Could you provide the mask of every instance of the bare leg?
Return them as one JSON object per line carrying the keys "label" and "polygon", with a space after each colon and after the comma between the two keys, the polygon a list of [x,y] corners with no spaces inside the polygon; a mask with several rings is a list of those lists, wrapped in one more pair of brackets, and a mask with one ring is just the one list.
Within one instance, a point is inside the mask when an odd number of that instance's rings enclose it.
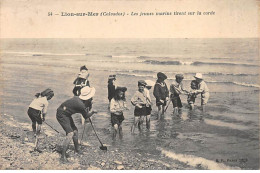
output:
{"label": "bare leg", "polygon": [[73,138],[74,148],[75,146],[75,152],[79,154],[81,154],[82,153],[79,146],[78,135],[78,131],[76,130],[73,131],[74,134],[72,138]]}
{"label": "bare leg", "polygon": [[41,124],[39,124],[38,123],[37,128],[36,134],[39,135],[41,130]]}
{"label": "bare leg", "polygon": [[144,118],[144,116],[140,116],[139,119],[139,121],[138,126],[140,132],[142,129]]}
{"label": "bare leg", "polygon": [[134,122],[131,128],[131,133],[134,134],[134,131],[137,124],[138,126],[139,121],[139,117],[137,116],[134,117]]}
{"label": "bare leg", "polygon": [[165,110],[165,106],[162,105],[161,113],[162,111],[161,115],[161,119],[165,118],[164,117]]}
{"label": "bare leg", "polygon": [[112,127],[114,127],[114,130],[112,138],[114,141],[116,138],[116,137],[118,129],[118,125],[116,124]]}
{"label": "bare leg", "polygon": [[150,129],[150,115],[147,115],[146,118],[146,127],[149,131]]}
{"label": "bare leg", "polygon": [[66,135],[64,142],[63,140],[63,145],[61,159],[62,162],[68,162],[68,161],[66,157],[66,151],[68,150],[69,144],[71,140],[73,137],[73,132],[71,132],[67,134],[67,137]]}
{"label": "bare leg", "polygon": [[174,107],[173,114],[174,115],[178,115],[178,107]]}
{"label": "bare leg", "polygon": [[158,106],[158,112],[157,119],[160,119],[161,117],[161,108],[162,110],[161,106],[162,105]]}
{"label": "bare leg", "polygon": [[123,138],[123,134],[121,125],[120,124],[118,130],[119,128],[119,138],[122,139]]}
{"label": "bare leg", "polygon": [[206,110],[206,105],[201,105],[202,107],[202,111],[205,112]]}

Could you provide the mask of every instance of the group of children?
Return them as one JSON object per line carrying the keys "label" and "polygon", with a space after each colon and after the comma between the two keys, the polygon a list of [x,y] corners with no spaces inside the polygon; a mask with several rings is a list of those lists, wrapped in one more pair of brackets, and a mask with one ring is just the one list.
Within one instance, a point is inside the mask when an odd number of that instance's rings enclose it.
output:
{"label": "group of children", "polygon": [[[140,131],[141,130],[145,118],[146,120],[146,128],[150,130],[150,119],[152,108],[152,103],[149,91],[154,86],[153,94],[156,99],[156,105],[158,108],[158,114],[157,119],[161,118],[169,105],[170,101],[173,103],[174,113],[179,113],[182,103],[179,95],[184,94],[188,95],[188,102],[191,109],[193,109],[196,96],[201,92],[201,101],[202,109],[205,110],[205,106],[207,103],[209,96],[209,91],[206,84],[202,78],[202,74],[198,73],[194,76],[196,80],[191,81],[191,91],[186,91],[183,87],[182,81],[184,77],[180,74],[176,74],[176,80],[171,84],[170,89],[171,96],[169,100],[169,92],[166,82],[167,77],[164,73],[160,72],[157,75],[157,81],[155,82],[148,80],[138,80],[138,89],[131,98],[131,104],[135,106],[134,113],[134,121],[131,130],[133,134],[137,125]],[[73,90],[74,97],[67,100],[58,107],[56,116],[57,120],[67,134],[62,145],[63,146],[61,158],[62,162],[67,162],[66,154],[70,141],[73,140],[75,148],[75,152],[81,153],[78,140],[78,130],[72,119],[72,115],[79,112],[84,118],[86,120],[92,116],[97,111],[91,111],[92,107],[92,101],[95,94],[95,88],[91,87],[88,79],[89,75],[88,70],[86,66],[80,67],[80,72],[74,82],[75,86]],[[126,103],[125,93],[128,89],[125,87],[115,85],[116,75],[110,75],[108,79],[108,92],[109,108],[111,115],[111,123],[113,127],[113,131],[112,138],[115,140],[118,132],[120,140],[123,136],[122,131],[122,123],[124,119],[123,111],[128,110]],[[42,123],[44,122],[47,111],[48,101],[54,96],[54,92],[50,89],[47,89],[42,92],[35,95],[36,97],[29,106],[28,114],[32,122],[32,127],[36,138],[40,131]],[[38,125],[36,129],[36,121]]]}
{"label": "group of children", "polygon": [[[146,119],[146,126],[149,131],[150,127],[150,119],[152,107],[152,104],[149,92],[153,85],[154,87],[153,94],[156,99],[156,105],[158,109],[157,119],[161,119],[169,105],[172,101],[173,107],[173,113],[177,115],[181,114],[182,103],[180,98],[180,94],[184,94],[187,95],[187,101],[191,110],[194,109],[194,105],[197,94],[201,94],[201,102],[202,110],[205,111],[205,106],[209,98],[209,90],[206,84],[203,80],[201,73],[197,73],[194,77],[196,79],[191,81],[191,87],[190,91],[184,90],[182,82],[184,78],[183,74],[178,74],[175,76],[176,80],[170,85],[170,93],[165,82],[167,77],[164,73],[160,72],[157,75],[157,80],[155,84],[149,80],[142,80],[138,81],[138,91],[135,92],[131,99],[132,106],[135,106],[134,113],[134,120],[133,124],[131,128],[131,132],[134,133],[135,128],[137,125],[140,131],[145,117]],[[128,90],[124,87],[118,87],[115,85],[116,75],[110,75],[108,81],[108,96],[110,108],[111,116],[111,122],[114,129],[113,138],[115,138],[118,130],[119,132],[119,137],[122,138],[122,129],[121,125],[124,119],[123,111],[128,109],[125,102],[125,91]]]}

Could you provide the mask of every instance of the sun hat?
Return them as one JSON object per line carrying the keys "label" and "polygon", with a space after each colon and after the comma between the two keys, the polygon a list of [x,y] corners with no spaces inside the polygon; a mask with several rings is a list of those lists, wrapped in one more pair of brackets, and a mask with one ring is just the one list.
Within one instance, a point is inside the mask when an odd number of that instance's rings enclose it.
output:
{"label": "sun hat", "polygon": [[184,78],[183,74],[176,74],[175,77],[177,79],[184,79]]}
{"label": "sun hat", "polygon": [[95,91],[96,91],[94,87],[93,87],[86,86],[85,88],[84,86],[81,90],[81,93],[79,97],[79,98],[83,100],[87,100],[91,98],[95,95]]}
{"label": "sun hat", "polygon": [[116,75],[109,75],[108,79],[116,79]]}
{"label": "sun hat", "polygon": [[149,87],[153,87],[155,84],[155,82],[150,80],[145,80],[145,81],[147,85],[145,86]]}
{"label": "sun hat", "polygon": [[160,72],[157,73],[157,78],[160,78],[164,80],[168,78],[167,77],[164,73]]}
{"label": "sun hat", "polygon": [[193,77],[200,79],[203,79],[202,74],[200,73],[195,73],[197,74]]}
{"label": "sun hat", "polygon": [[140,85],[145,86],[148,84],[143,80],[139,80],[138,83],[138,87]]}

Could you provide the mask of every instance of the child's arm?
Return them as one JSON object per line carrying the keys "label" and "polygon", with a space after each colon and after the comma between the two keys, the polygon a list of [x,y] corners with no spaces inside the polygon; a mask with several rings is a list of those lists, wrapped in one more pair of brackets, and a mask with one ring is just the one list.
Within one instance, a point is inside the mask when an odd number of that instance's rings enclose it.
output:
{"label": "child's arm", "polygon": [[142,107],[139,102],[138,99],[139,98],[137,94],[135,93],[133,97],[131,98],[131,102],[133,106],[138,106],[136,107],[142,108]]}

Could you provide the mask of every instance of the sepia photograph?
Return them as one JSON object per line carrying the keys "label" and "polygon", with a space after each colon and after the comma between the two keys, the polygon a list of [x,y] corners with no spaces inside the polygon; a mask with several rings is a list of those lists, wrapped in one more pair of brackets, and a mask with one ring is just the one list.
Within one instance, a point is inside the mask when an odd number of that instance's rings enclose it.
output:
{"label": "sepia photograph", "polygon": [[67,0],[0,0],[0,170],[166,170],[259,170],[259,59],[259,0],[170,0],[166,1],[154,0],[110,0],[106,1],[82,0],[71,1]]}

